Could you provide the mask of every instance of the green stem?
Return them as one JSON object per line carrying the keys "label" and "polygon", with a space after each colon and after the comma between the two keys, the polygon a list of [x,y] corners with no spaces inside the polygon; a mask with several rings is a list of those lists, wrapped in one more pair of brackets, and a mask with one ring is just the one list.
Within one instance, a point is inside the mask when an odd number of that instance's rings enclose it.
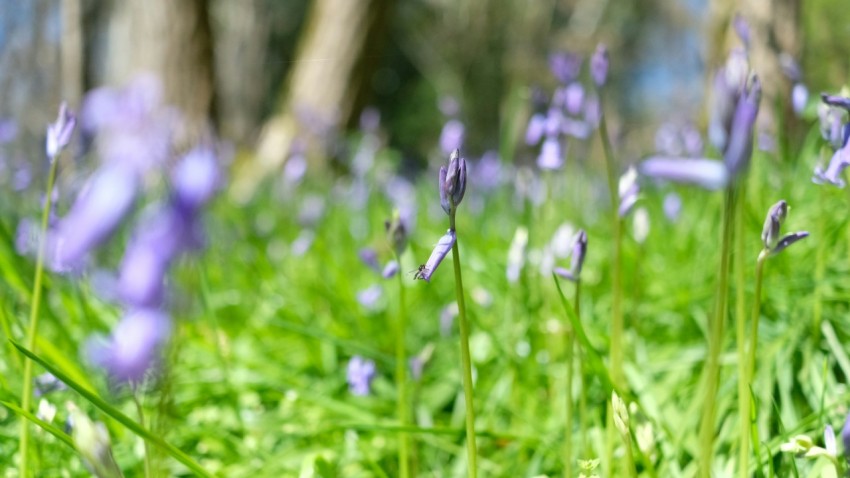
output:
{"label": "green stem", "polygon": [[[452,248],[459,322],[461,345],[461,353],[466,415],[466,429],[468,464],[468,477],[477,478],[477,451],[474,425],[475,421],[473,397],[472,369],[469,345],[469,328],[466,313],[459,254],[458,243],[456,239]],[[454,218],[451,216],[451,225],[454,230]]]}
{"label": "green stem", "polygon": [[[405,346],[406,317],[405,302],[405,289],[403,283],[403,275],[398,272],[399,302],[399,308],[396,331],[396,368],[395,372],[398,391],[397,413],[400,426],[404,428],[409,424],[408,393],[406,370],[407,362]],[[399,438],[398,458],[399,462],[399,477],[408,478],[410,474],[409,447],[409,437],[407,433],[401,431]],[[400,264],[399,258],[396,254],[396,261]]]}
{"label": "green stem", "polygon": [[[573,442],[572,438],[574,401],[572,391],[576,342],[575,333],[569,323],[569,319],[567,319],[566,352],[566,364],[565,415],[564,454],[564,476],[568,478],[572,476],[573,453]],[[580,294],[580,281],[577,280],[575,288],[574,309],[577,317],[580,317],[579,292]]]}
{"label": "green stem", "polygon": [[758,328],[760,317],[760,301],[763,279],[763,274],[764,264],[768,256],[767,251],[762,251],[757,261],[756,270],[755,293],[751,319],[750,340],[750,344],[747,362],[747,379],[750,384],[753,379],[754,373],[756,352],[758,340]]}
{"label": "green stem", "polygon": [[[144,455],[144,474],[145,478],[150,478],[152,469],[148,443],[143,439]],[[139,400],[135,388],[132,394],[133,400],[137,409],[139,417],[139,424],[141,427],[145,427],[144,411],[140,401]]]}
{"label": "green stem", "polygon": [[[825,271],[825,252],[828,242],[825,240],[819,240],[816,251],[815,264],[815,277],[813,299],[813,307],[812,316],[813,318],[812,343],[817,344],[820,340],[822,316],[822,305],[823,287]],[[829,208],[822,207],[819,215],[818,228],[818,238],[825,238],[826,230],[825,222],[826,220],[826,214],[829,214]],[[820,187],[821,204],[825,206],[827,202],[826,188]]]}
{"label": "green stem", "polygon": [[735,187],[731,186],[727,188],[724,203],[722,245],[718,275],[718,283],[715,312],[709,325],[708,356],[705,368],[705,392],[703,396],[703,411],[699,434],[699,476],[703,478],[710,478],[715,434],[715,421],[717,401],[717,393],[720,370],[720,354],[722,346],[724,323],[727,317],[728,297],[728,286],[730,259],[730,248],[734,231],[734,218],[737,201]]}
{"label": "green stem", "polygon": [[[623,365],[623,327],[624,329],[622,306],[622,222],[618,211],[619,199],[618,182],[619,178],[612,146],[610,140],[604,108],[600,105],[603,110],[601,117],[599,130],[605,156],[608,187],[611,205],[612,231],[614,242],[612,280],[612,309],[610,355],[612,381],[615,388],[624,388]],[[615,437],[613,419],[613,411],[609,404],[607,414],[607,426],[605,456],[604,464],[607,468],[608,474],[613,475],[613,449]],[[600,104],[602,97],[600,93]]]}
{"label": "green stem", "polygon": [[[39,309],[41,299],[42,283],[46,245],[46,238],[49,216],[52,203],[52,194],[57,170],[58,158],[54,156],[51,160],[47,183],[46,193],[41,220],[35,274],[29,320],[26,338],[26,345],[29,350],[36,351],[36,343]],[[29,447],[29,435],[30,425],[27,420],[21,420],[20,427],[20,477],[28,477],[31,470],[28,463]],[[21,408],[28,413],[31,408],[33,381],[33,361],[28,358],[24,362],[23,389],[21,403]]]}
{"label": "green stem", "polygon": [[[738,207],[735,212],[736,227],[734,264],[735,274],[736,304],[736,340],[738,363],[738,403],[740,435],[739,456],[739,478],[747,478],[749,474],[749,436],[750,426],[749,419],[750,415],[749,409],[750,392],[748,386],[747,371],[745,358],[747,341],[746,330],[746,298],[744,264],[743,207]],[[744,188],[743,183],[738,195],[744,198]]]}

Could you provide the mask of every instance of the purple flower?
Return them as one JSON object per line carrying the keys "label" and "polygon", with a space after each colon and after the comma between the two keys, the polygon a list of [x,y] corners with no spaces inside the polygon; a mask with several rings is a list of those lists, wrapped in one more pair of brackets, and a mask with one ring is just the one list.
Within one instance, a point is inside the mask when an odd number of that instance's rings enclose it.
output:
{"label": "purple flower", "polygon": [[559,52],[549,55],[549,66],[552,73],[559,82],[566,84],[577,78],[581,68],[582,59],[579,55],[567,52]]}
{"label": "purple flower", "polygon": [[388,262],[383,269],[382,273],[382,277],[386,279],[392,278],[398,273],[399,269],[399,263],[393,259],[392,261]]}
{"label": "purple flower", "polygon": [[456,119],[450,119],[444,126],[441,133],[439,142],[441,149],[444,154],[447,154],[462,147],[465,135],[465,127],[463,123]]}
{"label": "purple flower", "polygon": [[56,378],[53,374],[46,372],[33,378],[34,386],[34,393],[36,397],[40,397],[56,391],[63,391],[68,389],[65,383]]}
{"label": "purple flower", "polygon": [[834,150],[840,149],[847,141],[850,131],[850,124],[845,125],[843,122],[843,114],[841,110],[831,107],[824,103],[818,104],[818,114],[821,133],[823,138],[829,142]]}
{"label": "purple flower", "polygon": [[749,49],[751,40],[751,35],[749,23],[748,24],[747,20],[739,13],[734,16],[733,22],[733,26],[736,33],[746,48]]}
{"label": "purple flower", "polygon": [[620,178],[618,187],[620,202],[618,209],[618,213],[620,217],[625,217],[636,203],[639,197],[640,189],[637,172],[632,165]]}
{"label": "purple flower", "polygon": [[115,230],[133,206],[139,184],[135,173],[116,164],[99,170],[80,194],[65,218],[60,220],[52,239],[53,263],[58,270],[77,267],[89,252],[108,238]]}
{"label": "purple flower", "polygon": [[749,62],[745,51],[741,49],[733,49],[730,53],[725,65],[717,72],[715,76],[711,101],[711,110],[709,126],[709,139],[718,150],[726,152],[734,118],[736,113],[738,101],[746,87],[749,71]]}
{"label": "purple flower", "polygon": [[482,191],[492,190],[496,188],[502,183],[502,179],[504,175],[504,168],[497,152],[491,150],[484,153],[478,162],[469,165],[469,174],[473,179],[473,183],[476,184],[476,190]]}
{"label": "purple flower", "polygon": [[170,155],[172,137],[177,121],[176,111],[161,106],[162,86],[158,79],[152,76],[139,76],[124,89],[99,88],[87,94],[82,106],[80,116],[81,125],[84,131],[97,134],[97,145],[104,163],[116,163],[143,172],[164,164]]}
{"label": "purple flower", "polygon": [[133,307],[159,307],[162,303],[165,277],[172,257],[168,254],[164,254],[155,242],[142,239],[133,241],[125,254],[120,267],[118,282],[118,293],[124,303]]}
{"label": "purple flower", "polygon": [[376,376],[376,367],[374,361],[355,355],[350,360],[347,366],[347,380],[351,393],[358,396],[368,396],[371,390],[371,385]]}
{"label": "purple flower", "polygon": [[807,237],[809,233],[804,231],[788,234],[780,238],[781,228],[782,224],[787,216],[789,208],[786,201],[780,200],[769,209],[764,225],[761,237],[765,250],[771,255],[778,254],[794,243]]}
{"label": "purple flower", "polygon": [[826,93],[821,93],[821,98],[824,103],[828,105],[843,109],[850,112],[850,98],[842,96],[836,95],[830,95]]}
{"label": "purple flower", "polygon": [[581,112],[584,101],[585,95],[584,87],[579,82],[573,82],[566,86],[565,92],[564,105],[567,112],[571,115],[577,115]]}
{"label": "purple flower", "polygon": [[829,183],[841,188],[845,187],[845,182],[841,177],[845,168],[850,164],[850,144],[837,150],[833,155],[825,171],[820,165],[815,167],[813,181],[817,184]]}
{"label": "purple flower", "polygon": [[47,156],[53,160],[69,143],[76,124],[76,117],[68,108],[66,102],[61,103],[57,119],[54,123],[48,125],[47,129],[46,148]]}
{"label": "purple flower", "polygon": [[573,244],[571,256],[571,262],[570,269],[568,270],[558,267],[554,268],[555,273],[564,278],[575,282],[579,281],[587,249],[587,233],[582,229],[576,235],[573,239]]}
{"label": "purple flower", "polygon": [[360,291],[356,295],[357,301],[364,307],[368,309],[375,309],[383,293],[383,290],[380,285],[376,284]]}
{"label": "purple flower", "polygon": [[194,212],[208,202],[215,194],[220,184],[221,179],[215,153],[211,148],[204,146],[198,146],[185,155],[175,166],[171,175],[173,191],[177,206],[189,212]]}
{"label": "purple flower", "polygon": [[598,44],[590,62],[590,70],[592,78],[597,87],[603,86],[606,82],[609,66],[609,58],[607,48],[603,43]]}
{"label": "purple flower", "polygon": [[363,248],[358,251],[358,255],[361,261],[376,272],[380,270],[377,253],[374,249],[370,248]]}
{"label": "purple flower", "polygon": [[849,413],[845,420],[845,422],[842,428],[841,435],[844,448],[844,452],[845,458],[850,459],[850,415]]}
{"label": "purple flower", "polygon": [[695,184],[709,190],[715,190],[723,187],[728,183],[729,174],[724,164],[718,161],[702,158],[693,159],[685,158],[652,157],[640,163],[638,167],[641,174],[648,177],[682,183]]}
{"label": "purple flower", "polygon": [[563,160],[560,142],[556,136],[547,136],[546,140],[543,142],[540,153],[537,159],[537,164],[541,169],[554,170],[560,169],[563,165],[564,161]]}
{"label": "purple flower", "polygon": [[675,222],[678,220],[682,206],[682,201],[679,195],[673,192],[666,194],[663,203],[663,210],[665,215],[671,222]]}
{"label": "purple flower", "polygon": [[456,240],[456,236],[455,231],[449,229],[444,236],[442,236],[434,248],[431,254],[419,276],[423,280],[430,282],[431,277],[453,246]]}
{"label": "purple flower", "polygon": [[441,201],[441,205],[446,213],[452,216],[456,208],[462,200],[465,193],[466,185],[467,172],[465,159],[459,156],[459,150],[455,149],[451,154],[448,167],[441,166],[439,174],[439,188]]}
{"label": "purple flower", "polygon": [[409,365],[410,369],[411,377],[414,381],[418,381],[421,379],[424,367],[424,361],[419,356],[415,356],[409,359]]}
{"label": "purple flower", "polygon": [[734,177],[748,166],[752,154],[753,144],[753,131],[761,97],[761,86],[757,77],[753,77],[749,90],[742,91],[741,96],[738,100],[731,126],[727,147],[724,152],[724,161],[731,177]]}
{"label": "purple flower", "polygon": [[795,114],[800,115],[804,110],[808,100],[809,93],[807,87],[802,83],[795,83],[792,89],[792,107]]}
{"label": "purple flower", "polygon": [[9,118],[0,118],[0,144],[4,144],[10,142],[16,138],[18,133],[18,125],[13,119]]}
{"label": "purple flower", "polygon": [[89,356],[93,363],[106,370],[111,379],[116,382],[140,383],[147,371],[157,364],[159,351],[170,335],[171,324],[169,317],[159,310],[151,309],[138,309],[129,311],[114,329],[109,339],[90,341],[88,348]]}
{"label": "purple flower", "polygon": [[526,130],[525,139],[527,145],[532,146],[538,144],[543,135],[546,127],[547,120],[546,116],[541,113],[535,113],[530,119]]}

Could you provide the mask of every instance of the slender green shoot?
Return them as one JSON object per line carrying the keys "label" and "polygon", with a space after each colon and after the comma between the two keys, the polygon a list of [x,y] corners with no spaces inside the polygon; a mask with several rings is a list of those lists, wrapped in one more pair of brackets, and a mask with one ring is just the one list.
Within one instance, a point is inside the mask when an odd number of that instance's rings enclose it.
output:
{"label": "slender green shoot", "polygon": [[[152,476],[151,472],[152,468],[151,463],[151,459],[147,442],[143,440],[144,454],[144,474],[145,478],[149,478]],[[132,395],[133,400],[138,412],[140,426],[145,427],[144,410],[142,404],[134,388]]]}
{"label": "slender green shoot", "polygon": [[[572,392],[573,386],[576,346],[575,332],[572,326],[567,323],[566,346],[566,377],[565,400],[565,421],[564,444],[564,476],[568,478],[572,476],[573,460],[573,442],[572,438],[574,401]],[[575,291],[573,305],[576,316],[580,317],[579,301],[580,285],[580,280],[576,280]]]}
{"label": "slender green shoot", "polygon": [[[405,345],[406,325],[405,292],[403,281],[403,274],[397,273],[399,292],[399,308],[396,327],[396,364],[395,373],[398,390],[397,414],[400,427],[405,427],[409,425],[410,421],[407,375],[407,361]],[[398,459],[399,463],[399,477],[404,478],[410,477],[410,463],[409,454],[410,438],[408,434],[402,431],[399,435]],[[400,264],[399,256],[395,255],[396,261]]]}
{"label": "slender green shoot", "polygon": [[702,415],[699,432],[699,477],[704,478],[711,478],[711,473],[715,433],[715,423],[720,370],[720,361],[724,324],[727,317],[729,273],[732,237],[734,233],[734,219],[737,202],[735,185],[727,188],[724,204],[722,242],[718,278],[715,312],[709,324],[708,355],[705,367]]}
{"label": "slender green shoot", "polygon": [[[57,170],[58,158],[55,157],[51,159],[47,183],[45,198],[40,225],[35,273],[29,319],[26,336],[26,344],[28,349],[35,351],[39,313],[46,246],[46,235],[52,202],[51,198]],[[19,475],[24,478],[30,475],[32,468],[29,463],[29,438],[30,425],[27,420],[21,420],[20,427],[20,460]],[[23,378],[23,388],[21,400],[21,410],[30,411],[32,402],[33,384],[33,362],[25,359]]]}

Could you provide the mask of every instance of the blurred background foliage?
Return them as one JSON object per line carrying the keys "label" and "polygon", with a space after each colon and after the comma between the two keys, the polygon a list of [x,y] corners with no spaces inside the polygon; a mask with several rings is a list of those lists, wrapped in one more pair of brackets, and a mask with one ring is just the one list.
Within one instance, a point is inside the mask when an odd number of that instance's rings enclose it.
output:
{"label": "blurred background foliage", "polygon": [[[613,99],[607,107],[615,112],[621,139],[637,138],[625,157],[644,155],[642,143],[663,119],[701,120],[709,70],[721,61],[729,45],[731,17],[740,11],[753,25],[755,66],[769,85],[768,92],[784,99],[790,87],[775,67],[783,52],[801,62],[805,81],[814,93],[842,84],[847,73],[848,15],[839,0],[747,2],[692,0],[673,1],[545,0],[526,2],[507,0],[378,0],[362,1],[185,0],[181,1],[0,0],[0,118],[16,118],[22,133],[39,132],[62,97],[77,107],[84,91],[103,84],[122,85],[141,71],[157,72],[166,82],[167,100],[181,108],[187,118],[186,137],[198,136],[209,120],[220,135],[250,154],[242,171],[261,177],[286,159],[295,138],[356,127],[360,113],[367,106],[377,107],[391,145],[401,152],[406,165],[425,165],[446,119],[438,106],[445,97],[457,100],[459,117],[465,124],[467,153],[475,155],[497,148],[508,161],[522,152],[517,140],[531,111],[534,87],[550,90],[555,81],[548,71],[547,56],[555,51],[589,52],[601,40],[613,51]],[[339,152],[320,138],[311,150],[311,164],[322,165]],[[35,144],[24,134],[20,144]]]}

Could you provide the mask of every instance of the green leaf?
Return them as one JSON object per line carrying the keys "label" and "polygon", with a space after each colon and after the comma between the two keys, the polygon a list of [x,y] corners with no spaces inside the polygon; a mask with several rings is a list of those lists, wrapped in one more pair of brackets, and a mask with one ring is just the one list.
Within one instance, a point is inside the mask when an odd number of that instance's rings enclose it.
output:
{"label": "green leaf", "polygon": [[87,388],[73,380],[57,368],[15,341],[10,342],[22,353],[43,367],[102,411],[151,444],[161,449],[200,476],[209,477],[214,476],[205,470],[189,456],[179,449],[160,438],[103,400]]}
{"label": "green leaf", "polygon": [[22,409],[15,404],[5,401],[0,401],[1,404],[18,415],[30,421],[54,436],[67,445],[72,449],[76,451],[76,447],[71,437],[58,428],[51,424],[42,420],[31,413]]}

